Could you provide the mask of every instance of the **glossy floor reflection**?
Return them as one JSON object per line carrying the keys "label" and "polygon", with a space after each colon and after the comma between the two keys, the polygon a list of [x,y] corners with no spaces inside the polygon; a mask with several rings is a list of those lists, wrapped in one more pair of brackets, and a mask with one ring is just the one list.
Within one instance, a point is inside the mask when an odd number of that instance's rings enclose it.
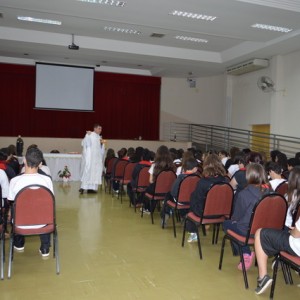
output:
{"label": "glossy floor reflection", "polygon": [[[197,244],[186,244],[184,248],[180,247],[182,230],[178,227],[178,237],[174,239],[171,226],[162,231],[157,213],[155,217],[155,225],[151,224],[149,216],[145,215],[143,219],[128,204],[128,198],[123,198],[123,205],[117,198],[105,193],[102,189],[98,194],[82,195],[78,194],[79,182],[73,182],[66,185],[56,182],[55,187],[61,266],[61,275],[55,275],[55,260],[51,257],[44,261],[38,253],[39,243],[39,238],[33,237],[26,239],[25,253],[15,253],[12,278],[0,282],[0,294],[1,300],[18,300],[37,299],[41,300],[56,299],[72,300],[83,299],[216,299],[269,299],[269,292],[260,296],[255,295],[254,290],[256,283],[257,271],[255,267],[248,271],[249,289],[245,290],[242,273],[236,269],[237,259],[230,254],[229,247],[226,247],[222,272],[218,270],[218,263],[220,251],[220,238],[218,245],[211,245],[211,236],[209,231],[207,237],[202,238],[203,252],[203,261],[199,260]],[[278,283],[275,293],[275,299],[300,299],[300,278],[294,275],[294,286],[288,286],[284,284],[281,271],[279,272]],[[7,274],[7,266],[5,266],[5,277]],[[5,249],[8,251],[8,242]]]}

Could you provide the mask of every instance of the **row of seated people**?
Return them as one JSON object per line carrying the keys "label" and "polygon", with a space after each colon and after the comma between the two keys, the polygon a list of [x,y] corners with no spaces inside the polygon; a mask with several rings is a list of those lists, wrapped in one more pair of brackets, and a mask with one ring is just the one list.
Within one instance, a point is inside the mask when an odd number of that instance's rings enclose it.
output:
{"label": "row of seated people", "polygon": [[[235,190],[235,197],[233,214],[231,219],[224,222],[223,227],[225,231],[230,229],[244,235],[249,225],[251,213],[254,206],[259,200],[264,195],[275,189],[278,184],[286,179],[281,178],[282,169],[278,162],[268,162],[263,168],[263,160],[261,154],[251,151],[247,153],[242,151],[237,153],[233,161],[237,162],[238,168],[232,174],[227,171],[222,163],[221,156],[214,153],[210,153],[204,157],[202,177],[191,196],[190,201],[190,211],[200,216],[204,206],[206,195],[212,184],[226,182],[230,179],[230,183]],[[154,161],[149,169],[149,184],[145,192],[153,192],[155,185],[155,181],[159,173],[163,170],[176,170],[170,151],[165,146],[161,146],[157,150]],[[177,193],[176,188],[185,176],[198,171],[198,161],[191,155],[191,151],[186,151],[190,153],[185,155],[182,164],[181,173],[175,181],[167,199],[173,199],[175,202]],[[293,211],[300,199],[290,195],[297,193],[297,187],[291,183],[296,181],[290,175],[289,190],[287,198],[289,205],[286,221],[286,228],[291,228],[291,218]],[[130,200],[134,205],[138,201],[132,191],[136,183],[135,179],[139,169],[146,165],[150,166],[150,160],[143,161],[135,168],[136,173],[128,185],[127,189]],[[249,247],[245,247],[243,253],[246,269],[250,268],[254,259],[254,252]],[[187,223],[187,230],[191,232],[187,242],[197,241],[197,237],[193,223]],[[270,280],[267,280],[260,277],[257,293],[261,293],[265,286],[270,284]],[[296,166],[291,174],[300,175],[300,170]],[[150,206],[143,202],[144,212],[148,212]],[[169,211],[164,206],[162,213],[168,215]],[[238,263],[238,270],[242,269],[241,262]],[[184,211],[182,217],[189,211]],[[143,154],[146,158],[147,151]],[[270,181],[268,180],[267,173],[270,177]],[[168,219],[163,216],[163,220]],[[260,284],[264,287],[259,288]],[[293,251],[294,254],[299,252]],[[262,284],[262,281],[267,283]]]}

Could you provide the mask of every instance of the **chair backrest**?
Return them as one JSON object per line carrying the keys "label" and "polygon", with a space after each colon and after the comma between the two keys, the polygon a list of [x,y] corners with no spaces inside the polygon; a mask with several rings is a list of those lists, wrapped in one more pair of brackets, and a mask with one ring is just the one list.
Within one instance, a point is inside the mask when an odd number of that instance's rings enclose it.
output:
{"label": "chair backrest", "polygon": [[48,224],[55,224],[55,199],[53,193],[47,188],[43,186],[39,185],[30,185],[25,187],[18,192],[15,198],[14,205],[14,212],[13,223],[15,227],[23,226]]}
{"label": "chair backrest", "polygon": [[137,188],[147,187],[149,184],[150,174],[149,172],[150,166],[145,166],[140,169],[140,170],[137,177]]}
{"label": "chair backrest", "polygon": [[279,195],[285,196],[286,192],[287,194],[288,186],[288,182],[286,181],[281,182],[277,187],[276,186],[275,193],[281,194]]}
{"label": "chair backrest", "polygon": [[202,217],[215,216],[225,216],[230,217],[232,212],[232,207],[233,203],[234,193],[233,189],[230,184],[226,182],[216,183],[211,186],[206,195],[203,211]]}
{"label": "chair backrest", "polygon": [[174,171],[170,170],[162,170],[157,176],[155,184],[155,190],[154,194],[165,194],[170,191],[173,184],[177,177]]}
{"label": "chair backrest", "polygon": [[249,227],[248,233],[248,237],[255,234],[256,230],[260,228],[269,228],[282,230],[284,227],[286,217],[287,209],[287,202],[285,198],[281,195],[276,193],[271,193],[262,197],[262,199],[257,202],[252,211]]}
{"label": "chair backrest", "polygon": [[123,176],[126,165],[130,164],[129,163],[127,160],[119,159],[118,159],[115,164],[114,166],[113,175],[114,178],[122,178]]}
{"label": "chair backrest", "polygon": [[185,177],[181,182],[179,186],[178,193],[176,197],[177,201],[181,203],[186,203],[190,202],[190,197],[192,192],[195,190],[198,183],[200,179],[200,176],[192,174]]}
{"label": "chair backrest", "polygon": [[127,181],[129,182],[132,178],[132,174],[134,169],[137,164],[138,163],[134,163],[130,162],[125,166],[123,177],[122,181],[123,179],[123,181]]}
{"label": "chair backrest", "polygon": [[108,175],[110,175],[111,174],[115,163],[118,158],[114,157],[110,159],[109,159],[107,163],[107,166],[105,174]]}

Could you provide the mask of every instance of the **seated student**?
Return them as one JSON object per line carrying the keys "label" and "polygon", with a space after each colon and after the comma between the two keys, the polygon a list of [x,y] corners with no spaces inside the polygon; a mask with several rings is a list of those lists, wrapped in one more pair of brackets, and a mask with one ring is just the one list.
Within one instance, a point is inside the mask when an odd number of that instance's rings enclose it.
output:
{"label": "seated student", "polygon": [[[0,208],[2,208],[2,214],[0,211],[0,223],[4,225],[4,229],[6,233],[6,231],[7,219],[9,211],[9,205],[7,200],[9,187],[9,180],[5,172],[6,171],[4,171],[0,169],[0,202],[1,200]],[[3,219],[1,219],[2,218],[3,216]]]}
{"label": "seated student", "polygon": [[[180,184],[181,183],[183,179],[192,174],[193,174],[197,173],[198,169],[198,164],[197,160],[193,157],[189,157],[189,158],[185,160],[183,166],[183,170],[181,174],[179,174],[172,186],[171,190],[167,195],[164,202],[163,208],[161,211],[161,219],[162,219],[161,223],[163,223],[163,220],[165,216],[165,221],[164,226],[166,226],[167,221],[170,215],[170,208],[169,210],[166,204],[168,200],[172,201],[177,202],[176,196],[177,197]],[[180,211],[184,216],[188,211],[184,212]],[[180,204],[179,202],[178,205]]]}
{"label": "seated student", "polygon": [[[135,201],[135,194],[133,190],[133,189],[137,187],[137,183],[139,171],[144,167],[147,166],[151,166],[151,160],[152,156],[150,151],[146,148],[142,150],[143,151],[141,159],[134,168],[132,173],[132,177],[131,181],[127,184],[127,193],[129,197],[131,204],[134,205]],[[136,199],[136,203],[140,203],[141,201],[141,199]]]}
{"label": "seated student", "polygon": [[286,181],[286,180],[282,178],[281,173],[282,173],[281,166],[277,163],[271,161],[266,163],[265,169],[270,178],[269,179],[269,184],[270,184],[273,191],[275,191],[279,184]]}
{"label": "seated student", "polygon": [[[156,181],[158,174],[162,171],[172,170],[172,171],[176,172],[176,167],[173,162],[173,160],[170,153],[168,148],[164,145],[161,145],[157,150],[155,156],[154,161],[149,170],[150,175],[149,182],[149,186],[147,187],[145,192],[150,194],[154,192],[155,188]],[[144,213],[150,214],[150,202],[145,200],[144,205]],[[151,208],[154,210],[155,208],[156,207]]]}
{"label": "seated student", "polygon": [[298,204],[300,200],[300,167],[297,167],[293,168],[290,174],[288,182],[287,198],[288,204],[288,208],[285,223],[285,230],[288,231],[291,229],[292,223],[292,219]]}
{"label": "seated student", "polygon": [[[246,236],[250,221],[251,217],[252,211],[255,205],[261,198],[265,194],[269,192],[269,190],[266,185],[266,180],[267,182],[265,171],[262,165],[253,163],[250,163],[246,168],[246,177],[248,185],[243,190],[239,192],[235,201],[235,206],[233,214],[230,220],[225,220],[223,223],[223,229],[225,232],[229,229],[241,235]],[[247,271],[251,266],[255,256],[254,252],[251,252],[250,248],[247,246],[242,248],[243,255],[246,269]],[[238,246],[232,242],[235,256],[238,254]],[[238,269],[242,271],[242,264],[241,261],[238,265]]]}
{"label": "seated student", "polygon": [[7,152],[8,156],[7,161],[8,165],[11,166],[17,176],[20,172],[20,165],[18,159],[16,155],[16,146],[11,144],[7,148]]}
{"label": "seated student", "polygon": [[236,171],[231,178],[230,183],[230,184],[235,191],[236,196],[240,191],[244,189],[247,183],[246,176],[246,161],[245,154],[241,151],[235,154],[235,163],[238,164],[239,170]]}
{"label": "seated student", "polygon": [[[226,172],[224,166],[221,161],[217,154],[208,154],[203,163],[203,168],[202,177],[197,186],[195,190],[191,195],[190,202],[190,210],[197,215],[200,216],[202,211],[204,207],[204,202],[207,192],[210,188],[212,184],[223,182],[227,181],[226,176],[225,178]],[[189,237],[187,241],[192,242],[197,241],[197,237],[196,230],[193,223],[188,222],[186,228],[190,233]]]}
{"label": "seated student", "polygon": [[221,158],[221,161],[225,168],[225,165],[227,161],[229,158],[228,154],[226,150],[222,150],[218,153],[220,160]]}
{"label": "seated student", "polygon": [[[25,169],[25,173],[21,175],[14,177],[10,182],[8,196],[8,201],[14,201],[17,194],[20,190],[29,185],[36,184],[44,186],[51,190],[53,194],[53,185],[51,180],[49,176],[38,174],[38,168],[42,162],[43,156],[42,152],[37,148],[28,148],[24,159]],[[40,235],[41,245],[39,250],[42,256],[49,256],[50,240],[50,234],[44,234]],[[14,249],[19,251],[23,251],[24,249],[25,240],[24,236],[15,235],[14,240]]]}
{"label": "seated student", "polygon": [[299,166],[300,164],[300,160],[296,158],[291,158],[287,160],[287,170],[282,172],[282,177],[286,179],[290,178],[289,177],[289,175],[291,171],[295,166]]}
{"label": "seated student", "polygon": [[294,228],[290,231],[263,228],[256,231],[255,238],[255,250],[257,259],[259,275],[257,279],[257,287],[255,290],[255,294],[260,294],[264,292],[272,283],[272,279],[267,273],[267,261],[269,256],[273,256],[277,255],[280,251],[284,251],[294,256],[300,256],[300,217],[296,223]]}
{"label": "seated student", "polygon": [[8,158],[8,152],[7,148],[4,148],[0,149],[0,169],[4,170],[7,175],[10,181],[14,176],[15,178],[16,174],[12,167],[9,165],[7,160]]}

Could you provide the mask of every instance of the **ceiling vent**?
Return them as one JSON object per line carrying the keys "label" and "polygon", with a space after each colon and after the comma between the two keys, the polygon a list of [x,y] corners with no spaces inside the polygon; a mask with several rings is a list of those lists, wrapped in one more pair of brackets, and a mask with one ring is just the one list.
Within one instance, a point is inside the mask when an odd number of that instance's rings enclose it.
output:
{"label": "ceiling vent", "polygon": [[251,72],[261,69],[266,68],[269,66],[269,61],[266,59],[253,59],[227,68],[227,74],[232,75],[240,75]]}
{"label": "ceiling vent", "polygon": [[165,34],[156,33],[152,33],[150,36],[151,37],[157,38],[161,38],[165,36]]}

